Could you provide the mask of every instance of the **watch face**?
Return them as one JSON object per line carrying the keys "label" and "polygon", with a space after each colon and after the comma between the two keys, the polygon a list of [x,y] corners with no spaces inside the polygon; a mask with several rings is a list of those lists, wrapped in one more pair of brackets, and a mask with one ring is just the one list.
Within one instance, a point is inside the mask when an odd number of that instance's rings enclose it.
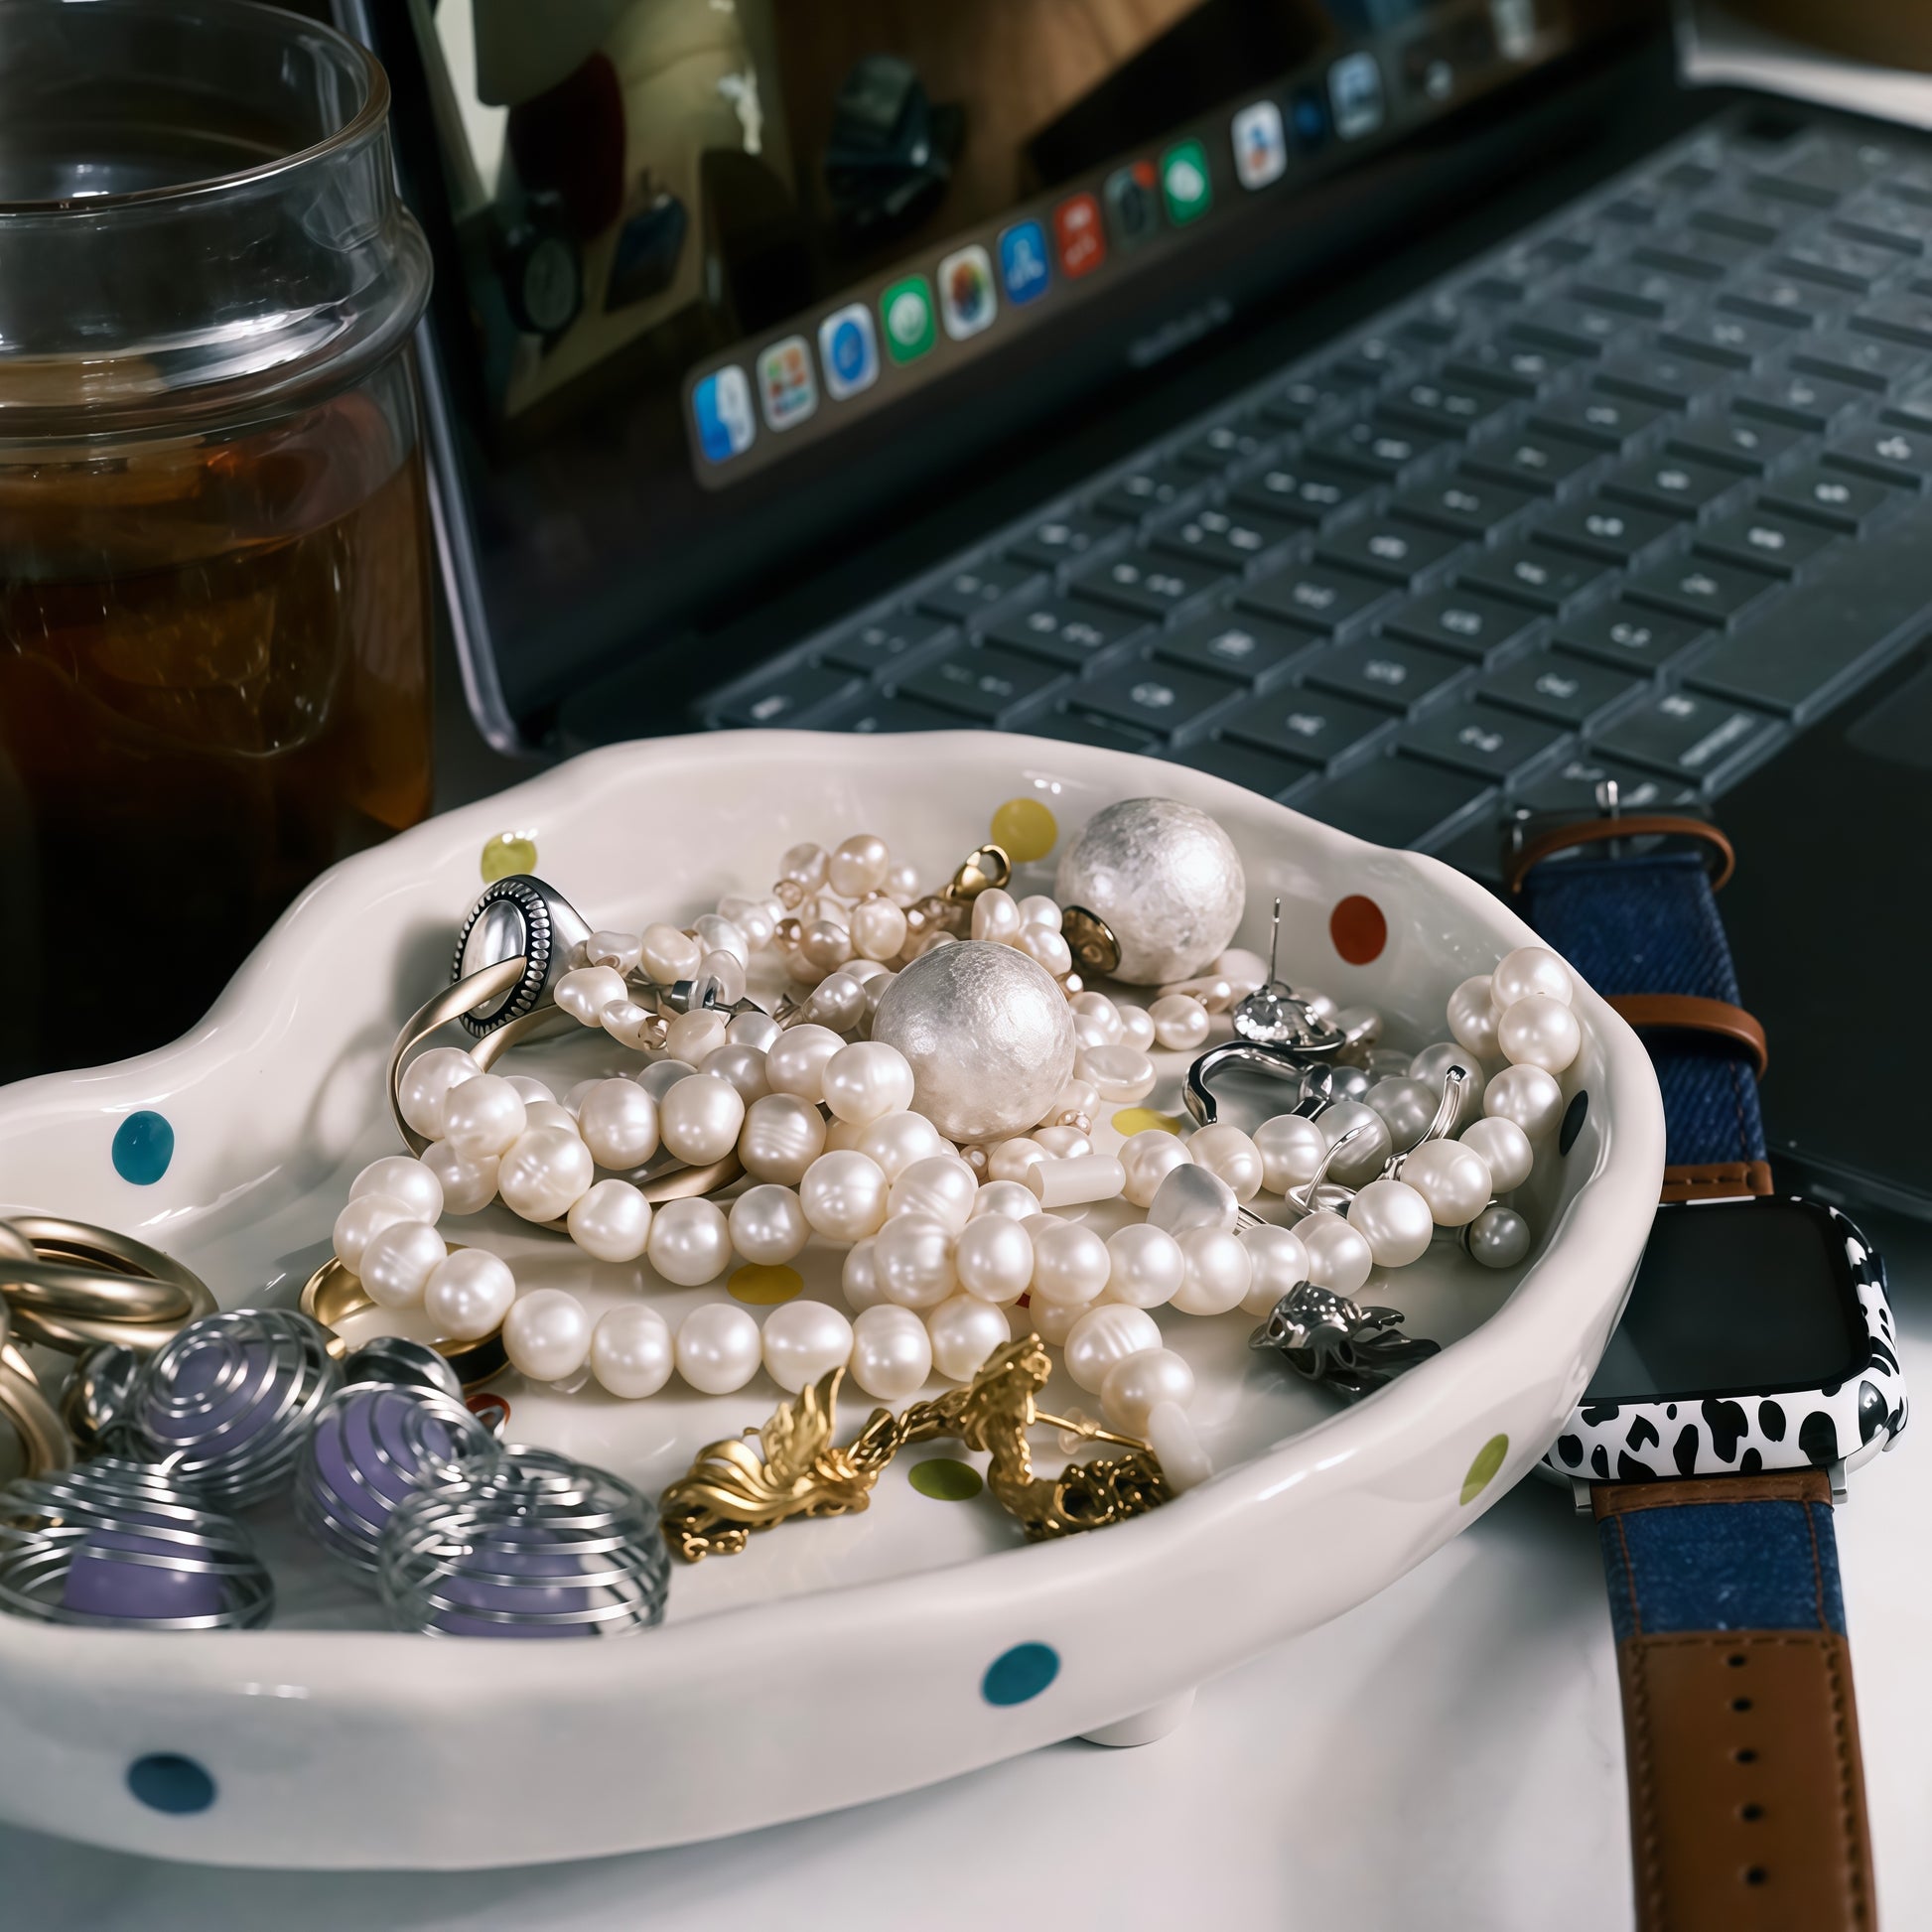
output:
{"label": "watch face", "polygon": [[1586,1393],[1585,1404],[1682,1400],[1710,1395],[1822,1389],[1841,1384],[1865,1365],[1870,1345],[1840,1224],[1823,1205],[1789,1198],[1767,1197],[1660,1206],[1624,1315]]}

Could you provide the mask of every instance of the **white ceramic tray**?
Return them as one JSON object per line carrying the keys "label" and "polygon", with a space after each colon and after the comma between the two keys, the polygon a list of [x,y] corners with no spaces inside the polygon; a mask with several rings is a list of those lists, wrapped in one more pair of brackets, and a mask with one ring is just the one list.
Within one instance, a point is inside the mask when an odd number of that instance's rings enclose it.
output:
{"label": "white ceramic tray", "polygon": [[[991,1499],[930,1499],[895,1464],[862,1516],[782,1526],[739,1556],[674,1570],[666,1624],[621,1641],[577,1644],[432,1640],[385,1631],[372,1601],[316,1559],[277,1508],[251,1513],[281,1592],[277,1622],[264,1632],[194,1637],[60,1628],[0,1617],[0,1815],[37,1828],[164,1857],[282,1866],[470,1866],[568,1859],[700,1840],[906,1789],[1070,1735],[1140,1742],[1173,1722],[1200,1681],[1364,1599],[1458,1532],[1540,1457],[1584,1386],[1619,1311],[1656,1200],[1664,1128],[1650,1063],[1626,1026],[1580,986],[1584,1049],[1563,1083],[1582,1124],[1565,1156],[1547,1150],[1526,1192],[1538,1244],[1521,1270],[1486,1274],[1448,1244],[1361,1295],[1406,1309],[1411,1330],[1452,1344],[1368,1401],[1345,1411],[1246,1346],[1247,1317],[1159,1316],[1199,1377],[1194,1415],[1217,1474],[1168,1507],[1103,1533],[1028,1548]],[[534,843],[537,872],[606,926],[695,914],[730,890],[763,890],[785,845],[875,828],[928,877],[947,875],[1009,797],[1041,798],[1069,837],[1099,805],[1139,794],[1180,796],[1216,814],[1242,851],[1251,893],[1241,943],[1263,946],[1271,897],[1284,897],[1284,976],[1383,1010],[1398,1042],[1439,1038],[1448,992],[1532,935],[1497,899],[1437,862],[1370,847],[1206,774],[1095,749],[974,733],[868,739],[773,733],[649,742],[595,754],[349,861],[321,879],[279,922],[195,1034],[140,1060],[0,1089],[0,1203],[101,1221],[178,1253],[229,1304],[294,1300],[359,1166],[394,1147],[382,1096],[383,1061],[401,1020],[448,975],[453,928],[479,891],[482,848],[507,831]],[[567,1399],[505,1379],[511,1438],[554,1445],[656,1491],[706,1443],[761,1421],[780,1396],[762,1375],[733,1397],[702,1398],[682,1386],[630,1405],[591,1389]],[[524,1286],[566,1283],[597,1310],[638,1290],[639,1270],[603,1266],[491,1208],[463,1229],[513,1258]],[[212,1802],[173,1814],[136,1799],[129,1767],[157,1754],[202,1767]],[[115,1171],[115,1134],[140,1109],[164,1115],[175,1141],[165,1174],[137,1186]],[[1378,956],[1354,966],[1337,955],[1330,919],[1344,897],[1369,898],[1387,924]],[[1020,1703],[989,1701],[988,1668],[1021,1645],[1045,1681]],[[838,1253],[801,1256],[807,1293],[838,1302]],[[1151,1104],[1176,1113],[1185,1056],[1169,1054]],[[643,1274],[669,1317],[725,1289],[667,1290]],[[167,962],[129,959],[130,994]],[[1022,876],[1022,890],[1050,889],[1050,861]],[[841,1439],[871,1407],[854,1392]]]}

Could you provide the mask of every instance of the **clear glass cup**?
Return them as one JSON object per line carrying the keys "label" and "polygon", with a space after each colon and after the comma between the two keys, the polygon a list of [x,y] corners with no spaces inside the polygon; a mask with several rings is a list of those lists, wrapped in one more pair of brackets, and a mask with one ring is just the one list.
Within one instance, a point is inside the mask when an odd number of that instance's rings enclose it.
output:
{"label": "clear glass cup", "polygon": [[341,857],[426,815],[431,800],[431,543],[410,337],[429,294],[429,251],[394,190],[384,74],[366,53],[325,28],[243,0],[0,0],[0,863],[10,974],[0,997],[0,1077],[114,1058],[170,1039],[195,1022],[253,943],[311,877]]}

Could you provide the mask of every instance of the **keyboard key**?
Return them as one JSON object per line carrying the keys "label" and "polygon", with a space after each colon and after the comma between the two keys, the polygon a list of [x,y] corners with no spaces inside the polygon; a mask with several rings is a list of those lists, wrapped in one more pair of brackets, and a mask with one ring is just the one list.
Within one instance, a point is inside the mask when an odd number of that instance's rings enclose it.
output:
{"label": "keyboard key", "polygon": [[1855,331],[1922,350],[1932,349],[1932,307],[1923,294],[1879,297],[1863,305],[1849,318],[1849,326]]}
{"label": "keyboard key", "polygon": [[1825,230],[1818,230],[1789,244],[1769,263],[1774,272],[1862,294],[1871,291],[1897,264],[1896,252]]}
{"label": "keyboard key", "polygon": [[1216,613],[1193,620],[1175,630],[1159,634],[1154,645],[1157,658],[1255,686],[1315,645],[1310,633],[1250,618]]}
{"label": "keyboard key", "polygon": [[1832,232],[1912,258],[1925,253],[1926,228],[1922,217],[1913,209],[1880,192],[1870,192],[1844,206],[1829,223]]}
{"label": "keyboard key", "polygon": [[823,662],[864,675],[873,675],[897,662],[904,661],[953,634],[953,626],[908,612],[859,625],[836,636],[821,647],[819,654]]}
{"label": "keyboard key", "polygon": [[1382,632],[1445,648],[1464,657],[1488,661],[1515,644],[1541,621],[1540,618],[1516,605],[1502,602],[1460,588],[1439,590],[1399,606],[1380,625]]}
{"label": "keyboard key", "polygon": [[1553,494],[1573,476],[1599,460],[1597,451],[1571,439],[1531,427],[1470,451],[1462,466],[1466,472],[1546,494]]}
{"label": "keyboard key", "polygon": [[1218,472],[1233,464],[1252,460],[1270,453],[1280,441],[1280,434],[1257,414],[1250,414],[1207,428],[1175,452],[1181,462],[1205,470]]}
{"label": "keyboard key", "polygon": [[1299,458],[1259,467],[1231,488],[1230,499],[1238,505],[1313,524],[1374,488],[1373,480],[1365,474]]}
{"label": "keyboard key", "polygon": [[1390,499],[1390,511],[1404,520],[1425,524],[1463,538],[1482,538],[1528,506],[1533,497],[1487,480],[1460,475],[1449,481],[1416,485]]}
{"label": "keyboard key", "polygon": [[1365,387],[1378,386],[1394,375],[1413,366],[1416,359],[1413,351],[1389,337],[1377,335],[1362,339],[1348,351],[1328,367],[1335,376]]}
{"label": "keyboard key", "polygon": [[1736,512],[1698,532],[1695,547],[1702,554],[1771,572],[1789,579],[1812,557],[1838,540],[1824,526],[1760,507]]}
{"label": "keyboard key", "polygon": [[1764,245],[1773,242],[1790,222],[1790,216],[1776,206],[1752,202],[1733,194],[1725,193],[1713,198],[1691,212],[1687,220],[1690,227]]}
{"label": "keyboard key", "polygon": [[1302,674],[1306,684],[1408,714],[1468,673],[1468,661],[1420,644],[1388,636],[1328,647],[1310,659]]}
{"label": "keyboard key", "polygon": [[1297,809],[1344,832],[1376,844],[1398,848],[1434,847],[1494,799],[1493,787],[1476,777],[1396,755],[1371,760],[1348,774],[1327,780],[1295,800]]}
{"label": "keyboard key", "polygon": [[1923,350],[1884,341],[1842,339],[1792,352],[1789,365],[1798,372],[1815,374],[1875,392],[1883,392],[1923,370],[1927,356]]}
{"label": "keyboard key", "polygon": [[1198,472],[1173,460],[1157,460],[1128,471],[1090,501],[1092,510],[1135,523],[1150,512],[1174,506],[1202,490],[1205,480]]}
{"label": "keyboard key", "polygon": [[985,629],[987,641],[1003,644],[1057,665],[1075,667],[1089,663],[1145,631],[1145,625],[1133,618],[1079,598],[1051,598],[998,620]]}
{"label": "keyboard key", "polygon": [[1689,647],[1710,634],[1706,625],[1619,603],[1601,606],[1557,627],[1552,642],[1560,649],[1628,668],[1640,674],[1651,674],[1680,657]]}
{"label": "keyboard key", "polygon": [[1789,345],[1789,329],[1742,316],[1719,313],[1705,314],[1684,320],[1661,334],[1658,341],[1669,350],[1708,359],[1730,369],[1748,370]]}
{"label": "keyboard key", "polygon": [[1856,534],[1885,505],[1896,500],[1896,492],[1883,484],[1812,462],[1776,478],[1763,490],[1761,500],[1768,506],[1822,522],[1829,527]]}
{"label": "keyboard key", "polygon": [[726,701],[715,714],[720,723],[749,729],[804,726],[861,688],[852,675],[833,667],[799,663]]}
{"label": "keyboard key", "polygon": [[[1651,271],[1675,282],[1698,286],[1722,280],[1726,270],[1753,252],[1751,245],[1725,237],[1708,236],[1701,238],[1679,238],[1676,246],[1664,239],[1640,245],[1632,250],[1629,259],[1638,269]],[[1692,252],[1684,244],[1686,240],[1700,252]]]}
{"label": "keyboard key", "polygon": [[1231,687],[1223,681],[1160,663],[1140,661],[1121,666],[1081,685],[1067,695],[1067,701],[1088,713],[1139,728],[1156,737],[1171,738],[1232,695]]}
{"label": "keyboard key", "polygon": [[1607,780],[1617,783],[1619,809],[1627,813],[1652,811],[1695,801],[1696,787],[1586,750],[1541,772],[1517,789],[1517,804],[1532,813],[1571,813],[1596,810],[1596,787]]}
{"label": "keyboard key", "polygon": [[816,728],[830,731],[872,734],[961,729],[963,722],[960,715],[912,700],[871,692],[818,719]]}
{"label": "keyboard key", "polygon": [[1632,601],[1696,620],[1709,626],[1722,628],[1774,587],[1775,579],[1764,573],[1732,563],[1681,557],[1663,562],[1633,576],[1624,586],[1624,595]]}
{"label": "keyboard key", "polygon": [[1398,748],[1413,756],[1444,763],[1490,781],[1500,782],[1554,749],[1567,735],[1563,727],[1473,700],[1467,700],[1404,728],[1397,738]]}
{"label": "keyboard key", "polygon": [[1310,765],[1285,759],[1216,735],[1167,754],[1173,762],[1214,774],[1283,803],[1296,794],[1313,787],[1319,776]]}
{"label": "keyboard key", "polygon": [[1840,141],[1820,139],[1807,144],[1801,153],[1775,170],[1754,176],[1749,184],[1757,192],[1827,208],[1849,194],[1867,186],[1876,170],[1887,165],[1890,156],[1864,142],[1855,147]]}
{"label": "keyboard key", "polygon": [[1039,572],[1023,562],[991,559],[953,572],[917,597],[918,608],[927,613],[958,621],[983,615],[1042,585]]}
{"label": "keyboard key", "polygon": [[1663,321],[1682,300],[1682,292],[1664,276],[1635,274],[1613,282],[1589,278],[1573,284],[1569,294],[1575,300],[1637,320],[1656,322]]}
{"label": "keyboard key", "polygon": [[1237,572],[1302,535],[1305,527],[1282,518],[1263,515],[1238,506],[1229,509],[1212,506],[1178,511],[1156,525],[1148,537],[1152,548],[1177,556],[1198,557],[1215,567]]}
{"label": "keyboard key", "polygon": [[1279,756],[1325,767],[1388,729],[1393,722],[1388,712],[1298,686],[1285,688],[1254,700],[1222,723],[1222,734]]}
{"label": "keyboard key", "polygon": [[1717,644],[1686,673],[1689,682],[1725,697],[1740,699],[1804,724],[1863,682],[1902,645],[1922,633],[1926,609],[1932,606],[1932,505],[1919,504],[1904,523],[1858,546],[1846,546],[1820,565],[1814,578],[1741,632]]}
{"label": "keyboard key", "polygon": [[1539,303],[1534,310],[1510,323],[1504,334],[1505,340],[1532,345],[1548,345],[1572,355],[1595,357],[1632,327],[1633,318],[1615,310],[1566,297]]}
{"label": "keyboard key", "polygon": [[1717,786],[1774,744],[1782,732],[1776,720],[1764,713],[1718,698],[1676,689],[1648,697],[1597,735],[1594,749],[1700,786]]}
{"label": "keyboard key", "polygon": [[1567,504],[1537,521],[1532,532],[1540,542],[1619,564],[1626,564],[1643,550],[1672,532],[1677,526],[1668,516],[1591,496]]}
{"label": "keyboard key", "polygon": [[1717,468],[1669,453],[1660,457],[1639,458],[1611,473],[1600,484],[1603,494],[1669,515],[1694,518],[1725,494],[1741,485],[1735,470]]}
{"label": "keyboard key", "polygon": [[1793,426],[1737,415],[1693,418],[1670,435],[1668,447],[1673,453],[1703,462],[1732,468],[1745,475],[1760,476],[1803,438]]}
{"label": "keyboard key", "polygon": [[1645,687],[1643,681],[1585,659],[1547,649],[1515,661],[1481,681],[1476,693],[1486,700],[1578,731],[1591,725]]}
{"label": "keyboard key", "polygon": [[1657,406],[1630,398],[1584,390],[1556,398],[1540,407],[1532,420],[1537,429],[1601,450],[1620,452],[1646,433],[1666,412]]}
{"label": "keyboard key", "polygon": [[1921,490],[1932,472],[1932,430],[1917,432],[1882,426],[1860,431],[1826,448],[1822,460],[1826,466],[1914,490]]}
{"label": "keyboard key", "polygon": [[1145,734],[1107,720],[1073,710],[1062,704],[1052,706],[1019,720],[1012,729],[1035,736],[1114,750],[1145,753],[1155,750],[1155,742]]}
{"label": "keyboard key", "polygon": [[961,643],[934,662],[919,668],[896,686],[901,694],[957,711],[977,722],[996,726],[1040,695],[1064,674],[1057,665],[1008,650]]}
{"label": "keyboard key", "polygon": [[1932,431],[1932,379],[1911,385],[1895,396],[1881,413],[1883,420],[1916,431]]}
{"label": "keyboard key", "polygon": [[1717,296],[1717,309],[1793,331],[1809,330],[1824,314],[1841,306],[1844,299],[1814,284],[1803,283],[1784,276],[1756,273],[1732,278]]}
{"label": "keyboard key", "polygon": [[1352,400],[1359,391],[1356,386],[1330,376],[1298,376],[1286,382],[1262,403],[1261,412],[1264,419],[1290,429],[1298,429],[1316,417]]}
{"label": "keyboard key", "polygon": [[1236,593],[1237,604],[1265,616],[1282,618],[1329,633],[1365,614],[1393,594],[1388,584],[1318,561],[1294,566],[1245,586]]}
{"label": "keyboard key", "polygon": [[1069,578],[1069,588],[1090,597],[1145,616],[1158,617],[1192,602],[1226,581],[1226,573],[1204,560],[1182,561],[1142,551],[1089,565]]}
{"label": "keyboard key", "polygon": [[1864,391],[1851,384],[1802,372],[1791,372],[1743,385],[1732,397],[1732,408],[1738,413],[1815,432],[1827,430],[1846,410],[1863,405],[1869,399]]}
{"label": "keyboard key", "polygon": [[1007,550],[1008,557],[1048,570],[1080,557],[1119,533],[1120,524],[1082,512],[1071,511],[1045,518]]}
{"label": "keyboard key", "polygon": [[1458,573],[1459,583],[1528,605],[1540,611],[1555,612],[1609,574],[1606,565],[1525,539],[1479,554]]}
{"label": "keyboard key", "polygon": [[1459,548],[1461,539],[1444,532],[1404,523],[1390,516],[1370,516],[1358,519],[1324,539],[1317,550],[1321,559],[1370,575],[1383,577],[1405,589]]}
{"label": "keyboard key", "polygon": [[1686,410],[1699,395],[1728,379],[1732,371],[1703,358],[1672,354],[1658,346],[1608,357],[1592,378],[1592,386],[1601,393],[1630,396],[1672,410]]}
{"label": "keyboard key", "polygon": [[1513,399],[1506,391],[1488,384],[1456,378],[1424,378],[1401,384],[1391,391],[1384,406],[1386,413],[1437,431],[1444,436],[1459,436],[1508,407]]}
{"label": "keyboard key", "polygon": [[1526,345],[1492,341],[1480,343],[1449,359],[1443,372],[1455,381],[1484,383],[1521,398],[1535,397],[1578,359],[1575,353],[1547,345]]}
{"label": "keyboard key", "polygon": [[1311,460],[1360,470],[1387,482],[1442,447],[1442,439],[1422,433],[1412,427],[1381,420],[1355,422],[1325,437],[1310,441],[1306,454]]}

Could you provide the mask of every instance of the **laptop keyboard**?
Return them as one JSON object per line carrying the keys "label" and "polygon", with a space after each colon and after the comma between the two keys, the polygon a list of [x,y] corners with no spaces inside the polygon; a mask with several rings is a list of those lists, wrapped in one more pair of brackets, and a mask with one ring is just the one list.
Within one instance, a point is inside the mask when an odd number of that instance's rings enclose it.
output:
{"label": "laptop keyboard", "polygon": [[1701,132],[1622,180],[1015,524],[986,544],[719,694],[705,709],[709,724],[880,732],[980,726],[1134,750],[1208,770],[1376,842],[1436,852],[1485,879],[1497,876],[1497,820],[1513,812],[1587,808],[1604,776],[1636,807],[1711,800],[1924,634],[1932,616],[1932,173],[1910,140],[1815,132],[1767,147],[1740,122]]}

